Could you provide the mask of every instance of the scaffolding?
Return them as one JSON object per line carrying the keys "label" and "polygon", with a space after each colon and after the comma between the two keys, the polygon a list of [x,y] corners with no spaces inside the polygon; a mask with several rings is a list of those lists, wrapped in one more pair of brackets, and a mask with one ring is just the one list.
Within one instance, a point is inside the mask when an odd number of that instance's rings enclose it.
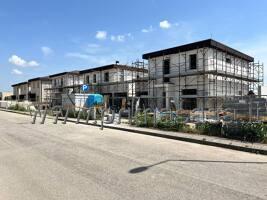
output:
{"label": "scaffolding", "polygon": [[[102,67],[80,71],[60,73],[60,74],[53,75],[50,77],[56,77],[61,80],[60,84],[56,84],[56,81],[52,81],[52,87],[45,90],[51,91],[46,93],[49,95],[45,98],[50,100],[52,106],[58,105],[62,105],[62,94],[83,93],[98,93],[108,98],[108,106],[113,107],[117,107],[116,110],[119,110],[122,105],[122,99],[125,99],[126,104],[131,105],[131,102],[137,98],[143,95],[147,95],[147,90],[148,84],[147,80],[148,74],[147,64],[138,60],[133,62],[131,66],[123,65],[115,65],[108,69]],[[89,85],[89,90],[85,92],[82,91],[81,88],[83,84]],[[87,76],[89,76],[89,74],[97,77],[92,78],[98,80],[87,80]],[[105,72],[108,72],[108,76],[107,80],[105,80]]]}
{"label": "scaffolding", "polygon": [[[196,109],[202,111],[202,117],[205,118],[205,111],[212,110],[215,112],[214,116],[218,116],[219,112],[224,109],[225,102],[234,99],[242,100],[247,98],[248,94],[253,94],[261,98],[259,89],[263,84],[263,72],[264,66],[259,62],[250,62],[228,52],[217,48],[203,47],[197,48],[192,51],[180,51],[174,54],[160,55],[149,57],[147,59],[149,63],[149,88],[148,88],[150,101],[149,105],[153,105],[153,108],[162,109],[173,109],[170,104],[174,105],[175,110],[191,110]],[[190,55],[196,54],[196,65],[194,69],[190,69]],[[169,63],[168,69],[166,69],[165,63]]]}
{"label": "scaffolding", "polygon": [[[195,46],[199,43],[194,43],[194,48],[189,50],[183,50],[174,53],[166,52],[133,62],[130,66],[114,64],[111,71],[107,70],[102,67],[80,71],[70,72],[66,74],[72,76],[72,82],[67,84],[54,85],[50,88],[49,97],[51,103],[62,104],[61,94],[82,93],[81,88],[82,84],[87,84],[90,89],[85,93],[99,93],[106,97],[108,102],[107,106],[112,108],[117,107],[115,110],[119,111],[122,107],[130,109],[133,113],[139,109],[144,110],[148,108],[152,110],[173,110],[190,114],[196,110],[201,113],[203,120],[206,116],[206,112],[213,112],[214,116],[218,119],[220,112],[235,105],[236,106],[243,100],[248,102],[249,95],[257,96],[256,100],[262,98],[260,88],[263,84],[263,64],[259,62],[254,62],[254,59],[228,47],[222,49],[222,44],[218,43],[213,44],[213,47],[200,45],[201,46]],[[96,74],[92,81],[92,75],[87,79],[88,74]],[[192,68],[192,58],[196,59]],[[107,81],[105,73],[109,72]],[[195,56],[191,58],[191,54]]]}

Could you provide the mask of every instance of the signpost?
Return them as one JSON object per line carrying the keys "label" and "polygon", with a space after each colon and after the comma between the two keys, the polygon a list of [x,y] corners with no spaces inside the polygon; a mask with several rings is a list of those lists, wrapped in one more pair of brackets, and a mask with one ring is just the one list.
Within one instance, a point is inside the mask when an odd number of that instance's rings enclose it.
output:
{"label": "signpost", "polygon": [[85,92],[89,90],[89,86],[85,84],[84,85],[83,84],[81,88],[83,92]]}

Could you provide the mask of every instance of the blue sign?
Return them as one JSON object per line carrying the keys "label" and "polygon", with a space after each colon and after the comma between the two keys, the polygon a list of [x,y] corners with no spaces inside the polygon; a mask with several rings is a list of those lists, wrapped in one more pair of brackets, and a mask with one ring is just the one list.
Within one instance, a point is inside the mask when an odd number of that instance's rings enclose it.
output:
{"label": "blue sign", "polygon": [[84,92],[89,90],[89,86],[87,85],[82,85],[81,89],[83,90],[81,91],[85,91]]}

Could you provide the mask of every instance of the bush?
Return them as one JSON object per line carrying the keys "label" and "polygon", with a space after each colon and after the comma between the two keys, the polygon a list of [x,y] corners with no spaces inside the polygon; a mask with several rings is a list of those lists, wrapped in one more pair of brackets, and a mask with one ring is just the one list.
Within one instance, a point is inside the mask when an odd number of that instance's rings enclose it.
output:
{"label": "bush", "polygon": [[199,134],[204,134],[212,136],[221,136],[222,134],[221,135],[221,130],[222,126],[221,123],[210,123],[207,122],[203,123],[197,123],[196,125],[196,129]]}
{"label": "bush", "polygon": [[266,141],[267,135],[267,125],[266,125],[262,123],[258,123],[238,122],[233,122],[226,124],[223,128],[224,136],[228,138],[237,139],[244,141],[255,142],[262,142]]}
{"label": "bush", "polygon": [[23,111],[24,112],[28,110],[24,107],[19,105],[20,104],[14,104],[16,105],[12,105],[9,107],[7,108],[11,110]]}
{"label": "bush", "polygon": [[142,113],[138,113],[135,117],[134,121],[136,126],[143,127],[153,127],[153,116],[149,115],[147,115],[147,123],[145,123],[145,115]]}
{"label": "bush", "polygon": [[[203,123],[197,123],[195,129],[191,128],[180,120],[181,119],[171,120],[165,118],[165,120],[158,121],[156,127],[159,129],[169,131],[176,131],[190,133],[195,133],[207,135],[212,136],[224,137],[232,139],[235,139],[243,141],[254,142],[260,142],[267,143],[267,125],[262,123],[235,122],[228,123],[222,127],[222,123],[211,123],[207,122]],[[147,123],[145,123],[145,118],[143,113],[140,113],[135,116],[135,125],[141,127],[153,127],[153,116],[147,114]]]}

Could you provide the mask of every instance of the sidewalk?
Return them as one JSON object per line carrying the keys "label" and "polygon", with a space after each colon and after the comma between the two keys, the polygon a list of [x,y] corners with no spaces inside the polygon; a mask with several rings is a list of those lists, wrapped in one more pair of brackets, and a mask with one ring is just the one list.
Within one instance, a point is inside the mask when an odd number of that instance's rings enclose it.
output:
{"label": "sidewalk", "polygon": [[[169,131],[165,131],[156,129],[144,128],[131,126],[121,123],[123,124],[104,124],[104,128],[108,128],[120,130],[128,132],[134,132],[132,133],[142,134],[159,137],[170,139],[178,140],[187,142],[191,142],[200,144],[213,146],[225,148],[229,149],[242,151],[262,154],[267,155],[267,144],[254,143],[242,142],[237,140],[233,140],[225,138],[216,137],[204,135],[185,133]],[[100,127],[100,121],[97,121],[95,125],[91,119],[88,124],[86,124],[85,120],[80,119],[80,124],[98,126]],[[29,113],[25,112],[12,111],[3,109],[0,109],[0,111],[11,112],[20,114],[29,115]],[[68,122],[76,123],[76,120],[72,118],[68,118]],[[59,117],[59,121],[62,121],[63,119]],[[48,116],[46,116],[51,119],[54,117]],[[36,123],[39,123],[39,118]],[[31,120],[29,117],[29,123]]]}

